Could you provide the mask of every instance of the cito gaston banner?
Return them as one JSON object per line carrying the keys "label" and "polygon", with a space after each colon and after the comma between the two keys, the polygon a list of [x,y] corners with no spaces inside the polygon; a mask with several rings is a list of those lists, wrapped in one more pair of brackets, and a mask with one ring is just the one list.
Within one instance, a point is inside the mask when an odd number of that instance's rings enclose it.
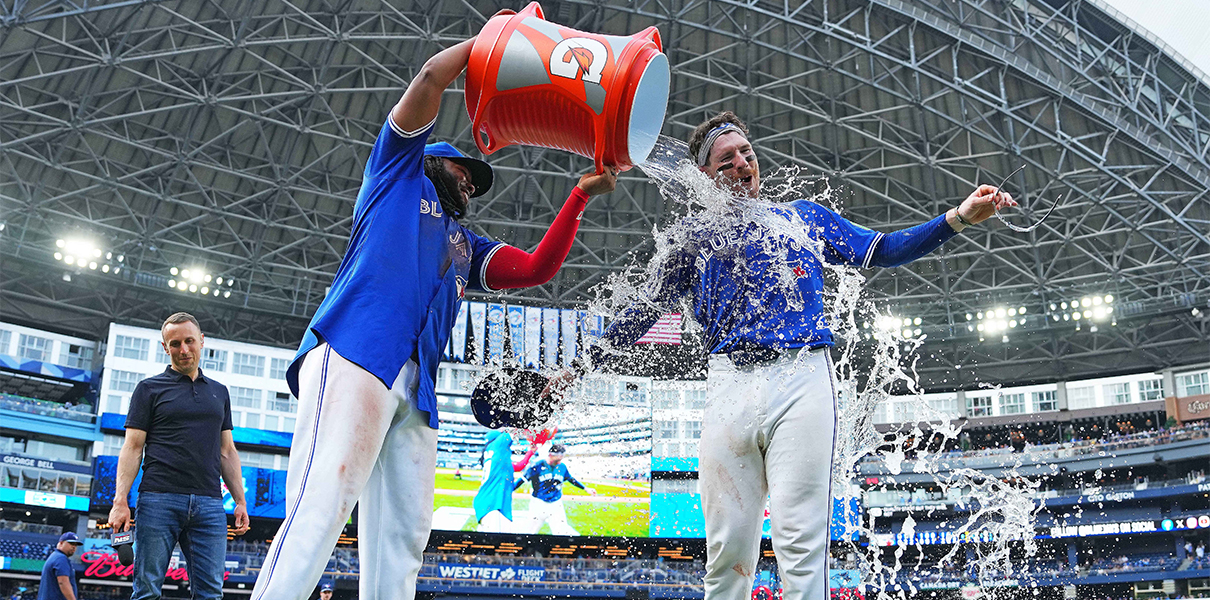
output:
{"label": "cito gaston banner", "polygon": [[450,563],[440,563],[438,567],[439,577],[453,579],[466,579],[484,581],[511,581],[534,582],[544,581],[545,571],[544,567],[506,566],[480,565]]}

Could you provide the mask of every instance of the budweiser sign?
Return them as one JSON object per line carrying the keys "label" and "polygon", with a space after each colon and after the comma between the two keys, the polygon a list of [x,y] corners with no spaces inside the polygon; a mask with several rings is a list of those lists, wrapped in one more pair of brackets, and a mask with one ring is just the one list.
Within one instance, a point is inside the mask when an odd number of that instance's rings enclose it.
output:
{"label": "budweiser sign", "polygon": [[[122,566],[116,553],[106,553],[90,551],[81,555],[81,560],[86,566],[83,576],[96,578],[119,577],[132,577],[134,573],[134,565]],[[165,575],[167,580],[182,582],[187,582],[189,578],[186,568],[169,568]],[[230,571],[224,571],[223,580],[227,579]]]}
{"label": "budweiser sign", "polygon": [[1168,414],[1175,416],[1181,423],[1203,419],[1210,419],[1210,394],[1202,394],[1204,395],[1189,396],[1181,398],[1166,398]]}

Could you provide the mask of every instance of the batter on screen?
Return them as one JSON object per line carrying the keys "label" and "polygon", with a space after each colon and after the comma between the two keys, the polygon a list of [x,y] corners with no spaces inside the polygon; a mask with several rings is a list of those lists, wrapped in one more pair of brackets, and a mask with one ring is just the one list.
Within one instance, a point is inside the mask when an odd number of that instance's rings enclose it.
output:
{"label": "batter on screen", "polygon": [[434,387],[438,366],[465,289],[494,290],[540,285],[554,276],[568,253],[588,197],[613,190],[617,175],[611,170],[581,178],[533,254],[480,236],[460,224],[471,198],[484,194],[492,185],[492,169],[484,162],[466,157],[448,143],[425,144],[434,127],[443,92],[466,67],[474,37],[431,56],[388,115],[366,162],[363,183],[353,210],[352,236],[330,289],[311,322],[286,377],[300,404],[288,469],[286,514],[256,581],[251,600],[302,600],[309,597],[355,504],[359,503],[360,598],[377,600],[412,599],[432,520],[438,417]]}
{"label": "batter on screen", "polygon": [[564,505],[562,487],[565,481],[587,492],[591,495],[596,495],[595,490],[587,487],[572,476],[563,460],[565,449],[562,444],[554,444],[549,448],[547,459],[534,464],[525,471],[524,476],[513,484],[513,488],[517,489],[528,482],[532,487],[531,501],[529,506],[530,522],[527,533],[537,534],[544,524],[549,524],[551,535],[580,535],[568,522]]}
{"label": "batter on screen", "polygon": [[[706,600],[732,600],[751,597],[767,498],[770,507],[771,535],[786,600],[823,600],[829,597],[827,554],[829,534],[831,464],[835,430],[835,393],[829,348],[835,343],[824,319],[824,275],[820,259],[805,240],[823,243],[823,259],[865,268],[899,266],[929,254],[959,232],[992,216],[997,207],[1016,206],[1011,197],[987,185],[980,186],[957,207],[921,225],[885,234],[858,226],[810,199],[780,204],[759,204],[760,168],[744,122],[726,111],[697,126],[689,141],[690,159],[721,188],[731,193],[754,220],[733,219],[722,226],[690,219],[690,239],[649,272],[658,274],[639,292],[640,299],[618,314],[602,336],[605,343],[588,350],[595,368],[615,357],[608,348],[621,348],[636,342],[663,314],[685,299],[703,330],[709,357],[706,406],[700,443],[699,474],[707,542]],[[589,368],[582,362],[551,384],[556,392]]]}

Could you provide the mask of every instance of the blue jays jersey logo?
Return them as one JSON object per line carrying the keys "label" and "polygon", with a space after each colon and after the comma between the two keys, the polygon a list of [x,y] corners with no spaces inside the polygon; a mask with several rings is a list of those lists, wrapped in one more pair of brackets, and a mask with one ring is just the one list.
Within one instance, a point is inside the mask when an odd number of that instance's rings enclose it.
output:
{"label": "blue jays jersey logo", "polygon": [[422,198],[420,201],[420,210],[421,214],[428,214],[436,218],[441,218],[445,215],[441,211],[441,204],[436,200],[430,201]]}
{"label": "blue jays jersey logo", "polygon": [[786,264],[790,269],[791,273],[797,278],[801,278],[807,275],[808,271],[803,265],[801,259],[796,261],[790,261]]}
{"label": "blue jays jersey logo", "polygon": [[455,230],[455,232],[449,236],[449,240],[455,251],[459,253],[464,259],[471,260],[471,253],[469,245],[469,242],[460,230]]}

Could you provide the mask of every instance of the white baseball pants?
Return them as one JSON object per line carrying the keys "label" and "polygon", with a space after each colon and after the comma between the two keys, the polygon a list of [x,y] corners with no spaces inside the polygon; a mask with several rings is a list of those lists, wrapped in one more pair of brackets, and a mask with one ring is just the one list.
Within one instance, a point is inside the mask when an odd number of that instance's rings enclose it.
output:
{"label": "white baseball pants", "polygon": [[565,508],[562,498],[553,502],[546,502],[531,496],[529,506],[529,512],[532,519],[528,533],[537,534],[543,524],[550,524],[551,535],[561,535],[572,536],[579,535],[578,531],[571,527],[567,519]]}
{"label": "white baseball pants", "polygon": [[479,523],[476,531],[488,533],[513,533],[515,526],[513,522],[507,518],[498,510],[493,510],[486,515]]}
{"label": "white baseball pants", "polygon": [[416,408],[415,396],[418,385],[418,366],[409,360],[389,390],[371,374],[338,354],[324,342],[307,354],[299,372],[299,411],[288,465],[286,517],[272,543],[250,600],[305,600],[310,597],[355,504],[360,500],[358,534],[360,566],[359,597],[377,600],[413,599],[416,581],[431,528],[438,432],[428,426],[427,416]]}
{"label": "white baseball pants", "polygon": [[700,443],[699,474],[707,542],[705,600],[735,600],[751,598],[766,504],[769,500],[772,542],[780,570],[785,600],[825,600],[830,597],[827,561],[831,507],[831,465],[836,427],[835,392],[829,348],[792,354],[766,365],[736,368],[726,356],[710,356],[707,386],[707,404]]}

